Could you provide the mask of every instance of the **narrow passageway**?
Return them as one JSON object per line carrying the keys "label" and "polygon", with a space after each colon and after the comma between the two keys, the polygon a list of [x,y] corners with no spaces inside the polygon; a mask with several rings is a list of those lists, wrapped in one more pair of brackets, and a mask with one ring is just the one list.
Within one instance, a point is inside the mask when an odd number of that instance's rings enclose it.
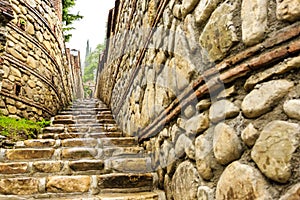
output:
{"label": "narrow passageway", "polygon": [[157,178],[151,167],[151,159],[145,153],[143,148],[138,146],[137,138],[133,137],[123,137],[122,132],[116,124],[111,112],[100,100],[93,99],[75,101],[72,106],[55,116],[50,127],[45,128],[43,134],[39,135],[37,139],[18,142],[14,149],[2,149],[0,157],[0,172],[1,176],[0,185],[0,199],[81,199],[91,199],[95,200],[106,199],[160,199],[164,196],[163,192],[157,191]]}

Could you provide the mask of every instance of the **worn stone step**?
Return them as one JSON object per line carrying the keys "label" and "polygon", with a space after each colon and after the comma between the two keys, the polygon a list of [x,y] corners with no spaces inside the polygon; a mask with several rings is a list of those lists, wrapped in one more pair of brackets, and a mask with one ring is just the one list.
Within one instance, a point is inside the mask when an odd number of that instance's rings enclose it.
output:
{"label": "worn stone step", "polygon": [[134,155],[136,156],[143,155],[144,151],[145,150],[141,147],[105,147],[103,150],[104,157],[108,158],[113,157],[119,156]]}
{"label": "worn stone step", "polygon": [[99,119],[98,117],[97,123],[104,124],[116,124],[116,121],[113,119]]}
{"label": "worn stone step", "polygon": [[118,173],[115,173],[111,174],[101,175],[97,176],[98,188],[101,194],[102,193],[107,193],[111,192],[112,193],[117,192],[126,193],[141,192],[152,191],[154,188],[154,179],[153,174],[149,173],[141,174],[130,174]]}
{"label": "worn stone step", "polygon": [[30,164],[31,167],[32,165],[31,172],[32,173],[58,173],[62,171],[64,166],[64,163],[61,161],[35,161]]}
{"label": "worn stone step", "polygon": [[0,163],[0,174],[20,174],[27,173],[29,168],[29,164],[26,162],[18,162],[14,163]]}
{"label": "worn stone step", "polygon": [[54,118],[54,120],[73,120],[74,119],[73,115],[56,115]]}
{"label": "worn stone step", "polygon": [[78,124],[83,124],[87,125],[92,124],[97,124],[98,122],[98,120],[94,118],[95,119],[77,119],[76,122]]}
{"label": "worn stone step", "polygon": [[42,195],[34,195],[34,197],[30,198],[28,196],[24,195],[0,195],[0,200],[59,200],[111,200],[166,200],[165,195],[163,191],[155,191],[151,192],[137,192],[132,194],[120,193],[109,193],[96,195],[84,194],[56,194],[54,193]]}
{"label": "worn stone step", "polygon": [[90,130],[91,133],[96,132],[105,132],[103,131],[110,132],[116,132],[120,131],[120,130],[117,125],[105,125],[107,126],[100,125],[102,126],[95,127],[91,127]]}
{"label": "worn stone step", "polygon": [[99,114],[95,116],[97,117],[95,118],[100,119],[114,119],[113,115],[111,114]]}
{"label": "worn stone step", "polygon": [[113,137],[111,138],[118,137],[122,137],[123,135],[123,133],[121,132],[95,132],[93,133],[89,133],[88,136],[92,138],[102,138]]}
{"label": "worn stone step", "polygon": [[97,111],[93,110],[78,110],[74,111],[73,109],[73,111],[69,110],[64,110],[66,111],[62,111],[58,114],[63,115],[74,115],[72,116],[81,115],[96,115],[97,113]]}
{"label": "worn stone step", "polygon": [[151,158],[131,158],[128,156],[124,158],[110,159],[105,161],[105,169],[108,171],[110,171],[122,173],[144,173],[151,172],[153,171],[151,165]]}
{"label": "worn stone step", "polygon": [[102,124],[77,124],[75,125],[71,125],[68,127],[67,128],[67,132],[79,132],[84,133],[91,132],[89,133],[100,132],[111,132],[120,131],[120,130],[117,125],[113,124],[108,125]]}
{"label": "worn stone step", "polygon": [[78,115],[73,117],[78,120],[83,119],[96,119],[97,117],[97,115]]}
{"label": "worn stone step", "polygon": [[65,160],[69,160],[82,159],[87,158],[96,159],[102,157],[102,151],[98,150],[100,149],[90,148],[86,148],[79,147],[75,148],[66,148],[62,149],[61,154],[61,158]]}
{"label": "worn stone step", "polygon": [[73,138],[71,139],[66,139],[61,141],[61,146],[64,147],[97,147],[99,144],[101,142],[96,139],[92,138]]}
{"label": "worn stone step", "polygon": [[88,123],[90,124],[82,123],[77,123],[76,121],[76,124],[69,124],[69,127],[76,127],[74,128],[78,127],[76,128],[88,127],[95,128],[99,127],[110,128],[117,128],[119,127],[115,124],[111,124],[107,123],[108,124],[101,124],[97,122],[99,121],[95,121],[95,123]]}
{"label": "worn stone step", "polygon": [[67,132],[72,133],[85,133],[89,132],[90,128],[91,127],[86,126],[80,127],[75,126],[73,127],[67,127]]}
{"label": "worn stone step", "polygon": [[67,125],[76,124],[76,121],[73,119],[54,119],[52,122],[53,125],[59,125],[57,124]]}
{"label": "worn stone step", "polygon": [[75,104],[70,107],[70,109],[91,109],[96,107],[96,104],[94,103],[86,103],[88,104],[82,103],[84,104]]}
{"label": "worn stone step", "polygon": [[65,129],[64,127],[54,126],[48,126],[50,127],[46,127],[43,129],[43,133],[46,133],[44,134],[49,133],[58,133],[56,134],[62,133],[66,130]]}
{"label": "worn stone step", "polygon": [[121,147],[136,146],[138,145],[138,141],[136,137],[121,137],[117,138],[101,138],[102,145],[105,146],[117,146]]}
{"label": "worn stone step", "polygon": [[50,193],[86,193],[89,191],[92,181],[91,177],[89,176],[51,176],[46,178],[46,191]]}
{"label": "worn stone step", "polygon": [[109,108],[101,107],[99,108],[94,108],[93,110],[98,112],[99,113],[107,113],[111,114],[112,113],[110,109]]}
{"label": "worn stone step", "polygon": [[73,161],[69,162],[69,167],[74,171],[81,171],[98,170],[96,171],[104,170],[104,161],[102,160],[81,160],[79,161]]}
{"label": "worn stone step", "polygon": [[131,194],[121,193],[116,193],[102,194],[97,196],[95,200],[164,200],[166,199],[165,195],[163,191],[155,191],[151,192],[139,192]]}
{"label": "worn stone step", "polygon": [[38,194],[40,190],[39,186],[40,184],[40,180],[37,178],[9,178],[5,179],[0,179],[0,195],[29,195]]}
{"label": "worn stone step", "polygon": [[91,159],[79,159],[81,160],[65,161],[58,160],[54,161],[43,161],[21,162],[16,162],[18,161],[7,163],[0,163],[0,178],[11,178],[22,177],[26,175],[33,175],[36,177],[45,177],[51,174],[68,175],[97,175],[106,173],[104,166],[104,160],[100,159],[93,160]]}
{"label": "worn stone step", "polygon": [[15,148],[40,148],[55,147],[60,145],[58,143],[57,145],[57,141],[53,139],[31,139],[33,140],[29,140],[21,141],[16,143]]}
{"label": "worn stone step", "polygon": [[19,149],[8,149],[4,150],[4,156],[3,156],[5,160],[14,161],[23,161],[28,160],[43,159],[47,160],[51,159],[54,155],[55,150],[52,148],[39,149],[31,148],[21,148]]}
{"label": "worn stone step", "polygon": [[78,138],[82,138],[86,136],[86,134],[84,133],[68,133],[56,134],[51,133],[47,134],[42,134],[38,135],[38,139],[67,139]]}
{"label": "worn stone step", "polygon": [[112,114],[111,110],[107,109],[108,110],[101,109],[103,110],[99,109],[98,110],[97,115],[112,115]]}

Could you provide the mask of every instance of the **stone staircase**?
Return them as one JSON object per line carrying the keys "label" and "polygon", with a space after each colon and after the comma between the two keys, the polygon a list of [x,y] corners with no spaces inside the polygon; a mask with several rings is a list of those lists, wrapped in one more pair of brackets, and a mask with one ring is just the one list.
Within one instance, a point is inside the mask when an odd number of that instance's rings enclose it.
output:
{"label": "stone staircase", "polygon": [[39,139],[30,140],[18,142],[13,149],[1,149],[0,156],[0,200],[55,199],[62,199],[111,200],[136,200],[165,199],[164,192],[157,190],[157,176],[151,168],[151,160],[144,152],[143,148],[138,146],[137,138],[131,137],[124,137],[113,118],[111,111],[101,102],[97,100],[83,100],[74,102],[73,106],[55,116],[50,127],[45,128],[43,134],[39,135]]}

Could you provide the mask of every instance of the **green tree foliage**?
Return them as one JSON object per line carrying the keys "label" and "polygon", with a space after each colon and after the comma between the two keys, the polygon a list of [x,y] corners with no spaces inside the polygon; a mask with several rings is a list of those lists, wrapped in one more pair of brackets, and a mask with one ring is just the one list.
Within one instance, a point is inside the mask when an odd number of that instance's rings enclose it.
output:
{"label": "green tree foliage", "polygon": [[85,63],[87,63],[87,66],[85,66],[84,71],[83,80],[85,83],[88,82],[93,82],[95,81],[96,71],[98,66],[99,58],[100,55],[105,48],[105,46],[104,44],[100,44],[98,45],[97,45],[96,49],[89,54],[86,59],[87,59]]}
{"label": "green tree foliage", "polygon": [[67,32],[74,29],[74,27],[72,27],[72,23],[75,21],[79,20],[83,18],[83,16],[79,15],[79,11],[77,14],[71,14],[69,10],[74,6],[75,6],[75,1],[77,0],[62,0],[63,10],[62,18],[63,24],[63,30],[65,38],[65,40],[67,43],[70,39],[72,35],[73,34],[71,34]]}

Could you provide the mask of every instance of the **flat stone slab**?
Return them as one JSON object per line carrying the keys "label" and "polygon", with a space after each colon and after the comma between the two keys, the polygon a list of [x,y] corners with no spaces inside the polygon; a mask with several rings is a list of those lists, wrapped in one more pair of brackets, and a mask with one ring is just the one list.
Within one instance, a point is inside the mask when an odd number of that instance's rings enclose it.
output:
{"label": "flat stone slab", "polygon": [[54,118],[54,120],[72,120],[73,119],[73,115],[56,115]]}
{"label": "flat stone slab", "polygon": [[38,139],[36,140],[28,140],[24,141],[24,146],[27,147],[34,148],[49,147],[54,147],[56,143],[56,140],[52,139]]}
{"label": "flat stone slab", "polygon": [[65,129],[64,127],[58,127],[53,126],[49,127],[45,127],[43,130],[43,133],[63,133]]}
{"label": "flat stone slab", "polygon": [[124,134],[121,132],[100,132],[98,133],[89,133],[89,137],[94,138],[103,138],[112,137],[112,138],[116,137],[120,137]]}
{"label": "flat stone slab", "polygon": [[46,190],[47,192],[60,193],[69,193],[82,192],[80,193],[88,192],[91,184],[91,178],[88,176],[54,176],[52,177],[48,177],[46,181]]}
{"label": "flat stone slab", "polygon": [[61,171],[63,167],[63,163],[60,161],[37,161],[39,162],[34,162],[33,165],[34,170],[38,172],[45,173],[56,173]]}
{"label": "flat stone slab", "polygon": [[55,119],[52,123],[55,125],[60,124],[67,125],[72,124],[76,124],[76,121],[72,119]]}
{"label": "flat stone slab", "polygon": [[141,147],[115,147],[107,148],[107,147],[103,149],[104,155],[104,156],[108,158],[109,157],[117,156],[128,155],[136,155],[140,154],[144,152],[144,149]]}
{"label": "flat stone slab", "polygon": [[66,139],[61,141],[62,146],[65,147],[94,147],[98,145],[98,141],[96,139],[90,138],[77,138],[73,139]]}
{"label": "flat stone slab", "polygon": [[0,174],[20,174],[28,172],[28,163],[0,163]]}
{"label": "flat stone slab", "polygon": [[18,161],[22,160],[39,159],[51,159],[54,153],[54,149],[8,149],[10,150],[6,150],[6,158],[9,160],[14,160]]}
{"label": "flat stone slab", "polygon": [[112,170],[116,172],[125,173],[143,172],[144,173],[151,172],[153,171],[151,167],[151,159],[149,158],[134,158],[124,157],[126,158],[113,159],[107,160],[105,164],[107,165],[105,166],[108,170]]}
{"label": "flat stone slab", "polygon": [[82,160],[78,161],[73,161],[69,163],[69,167],[73,170],[76,171],[80,171],[97,170],[103,170],[104,168],[104,162],[101,160]]}
{"label": "flat stone slab", "polygon": [[103,138],[101,139],[103,146],[134,146],[138,145],[137,139],[134,137],[123,137],[125,138],[119,137],[121,138]]}
{"label": "flat stone slab", "polygon": [[1,179],[0,182],[0,194],[7,195],[29,195],[36,194],[40,191],[38,190],[39,186],[39,180],[35,178],[12,178],[8,179]]}
{"label": "flat stone slab", "polygon": [[92,148],[65,148],[67,149],[63,149],[61,155],[62,159],[72,159],[89,158],[94,158],[98,155],[98,151],[96,149]]}
{"label": "flat stone slab", "polygon": [[153,178],[152,174],[149,173],[145,174],[118,174],[117,173],[113,174],[101,175],[97,177],[98,183],[98,187],[101,191],[106,192],[104,191],[111,192],[120,192],[129,193],[135,191],[151,191],[153,187]]}

